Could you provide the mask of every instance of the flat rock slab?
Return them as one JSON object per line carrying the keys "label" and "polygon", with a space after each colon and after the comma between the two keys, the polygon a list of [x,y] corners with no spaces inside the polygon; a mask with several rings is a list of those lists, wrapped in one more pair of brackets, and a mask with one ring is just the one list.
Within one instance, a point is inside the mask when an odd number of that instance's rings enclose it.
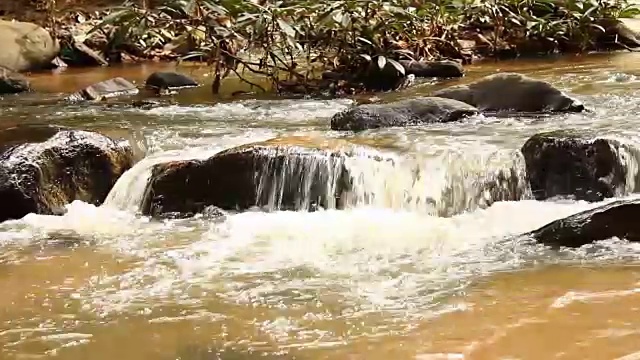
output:
{"label": "flat rock slab", "polygon": [[45,141],[37,143],[26,143],[8,147],[0,155],[0,203],[12,205],[0,207],[0,221],[21,218],[30,213],[45,214],[58,214],[66,204],[79,200],[96,205],[101,204],[119,177],[133,165],[133,154],[130,146],[116,141],[98,133],[83,131],[59,131]]}
{"label": "flat rock slab", "polygon": [[129,96],[138,94],[139,90],[136,86],[127,80],[119,77],[97,83],[87,87],[82,90],[67,97],[67,100],[72,101],[83,101],[81,100],[98,101],[123,96]]}
{"label": "flat rock slab", "polygon": [[640,200],[621,200],[590,210],[579,213],[550,223],[541,228],[527,234],[540,243],[554,247],[580,247],[596,241],[606,240],[615,237],[635,242],[640,241],[640,221],[637,220],[640,213]]}
{"label": "flat rock slab", "polygon": [[525,159],[528,177],[534,197],[538,200],[542,200],[558,196],[574,198],[578,200],[595,201],[600,201],[623,193],[626,185],[627,170],[620,157],[620,145],[617,141],[591,137],[574,132],[564,131],[557,131],[534,135],[523,146],[521,150]]}
{"label": "flat rock slab", "polygon": [[488,76],[466,85],[457,85],[434,92],[432,96],[454,99],[476,107],[482,111],[504,111],[530,113],[579,112],[584,110],[583,104],[558,89],[548,82],[531,78],[517,73],[499,73]]}
{"label": "flat rock slab", "polygon": [[346,130],[359,131],[369,129],[412,126],[435,123],[442,123],[458,121],[464,118],[478,113],[478,109],[465,103],[451,99],[431,97],[422,97],[386,104],[366,104],[357,106],[334,115],[331,120],[331,130]]}

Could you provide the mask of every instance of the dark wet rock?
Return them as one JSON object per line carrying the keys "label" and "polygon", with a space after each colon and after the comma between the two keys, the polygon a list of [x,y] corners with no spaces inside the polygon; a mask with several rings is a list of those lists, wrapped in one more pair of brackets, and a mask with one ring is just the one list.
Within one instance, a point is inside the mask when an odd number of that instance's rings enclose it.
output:
{"label": "dark wet rock", "polygon": [[342,193],[348,185],[346,171],[342,162],[344,154],[341,150],[332,150],[322,147],[278,139],[266,142],[246,145],[224,151],[203,160],[180,160],[159,164],[153,167],[152,174],[146,189],[141,208],[143,215],[162,216],[169,213],[194,214],[202,213],[211,205],[224,210],[245,210],[256,206],[277,209],[311,210],[318,206],[325,207],[336,207]]}
{"label": "dark wet rock", "polygon": [[478,109],[462,102],[450,99],[430,97],[422,97],[386,104],[369,104],[359,105],[334,115],[331,120],[331,130],[349,130],[358,131],[368,129],[411,126],[424,124],[453,122],[478,113]]}
{"label": "dark wet rock", "polygon": [[22,75],[4,68],[0,68],[0,95],[5,94],[14,94],[18,93],[27,92],[31,90],[30,83],[28,79]]}
{"label": "dark wet rock", "polygon": [[617,201],[552,222],[539,229],[527,234],[539,242],[554,247],[579,247],[597,241],[606,240],[615,237],[635,242],[640,241],[640,221],[637,220],[640,213],[640,199]]}
{"label": "dark wet rock", "polygon": [[118,77],[91,85],[86,88],[67,97],[67,100],[72,101],[80,101],[85,100],[94,101],[98,101],[121,96],[129,96],[138,94],[139,90],[134,84],[122,78]]}
{"label": "dark wet rock", "polygon": [[130,147],[97,133],[82,131],[60,131],[42,143],[26,143],[8,148],[0,156],[0,203],[6,204],[0,208],[0,221],[21,218],[29,213],[48,214],[58,214],[65,205],[77,200],[97,205],[102,203],[118,178],[133,165],[133,155]]}
{"label": "dark wet rock", "polygon": [[159,101],[151,99],[142,99],[140,100],[136,100],[131,103],[132,107],[144,110],[149,110],[162,105],[163,104]]}
{"label": "dark wet rock", "polygon": [[26,22],[0,20],[0,44],[2,44],[2,50],[0,53],[0,67],[1,67],[17,72],[28,71],[47,67],[58,54],[60,50],[58,42],[51,36],[47,30],[35,24]]}
{"label": "dark wet rock", "polygon": [[541,200],[558,196],[568,196],[579,200],[596,201],[615,196],[623,192],[626,184],[626,176],[627,170],[622,162],[619,154],[620,144],[614,141],[600,138],[591,138],[566,131],[537,134],[530,138],[521,149],[525,159],[528,176],[533,194],[536,199]]}
{"label": "dark wet rock", "polygon": [[583,104],[558,89],[548,82],[531,78],[517,73],[499,73],[486,77],[467,85],[457,85],[437,91],[432,96],[454,99],[461,101],[476,107],[483,111],[506,111],[530,113],[559,112],[580,112],[585,110]]}
{"label": "dark wet rock", "polygon": [[161,89],[179,89],[183,88],[196,87],[199,85],[196,81],[185,75],[179,73],[171,72],[155,72],[149,76],[146,81],[146,88],[156,89],[160,90]]}
{"label": "dark wet rock", "polygon": [[464,67],[458,62],[449,60],[425,62],[424,61],[404,60],[400,60],[399,63],[405,68],[406,74],[412,74],[418,77],[450,78],[456,78],[464,76]]}

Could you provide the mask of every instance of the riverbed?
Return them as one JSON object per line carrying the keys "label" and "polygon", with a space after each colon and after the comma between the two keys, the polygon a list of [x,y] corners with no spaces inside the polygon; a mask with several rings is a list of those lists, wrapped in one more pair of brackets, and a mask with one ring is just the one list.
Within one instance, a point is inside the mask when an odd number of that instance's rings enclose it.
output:
{"label": "riverbed", "polygon": [[[553,250],[516,238],[520,234],[599,204],[568,200],[534,201],[520,181],[521,201],[487,202],[482,196],[484,183],[507,171],[524,180],[524,163],[519,149],[530,136],[546,130],[571,129],[594,132],[640,150],[640,53],[618,53],[552,59],[488,63],[468,67],[466,78],[439,83],[427,82],[395,94],[378,94],[368,101],[387,101],[428,94],[435,89],[501,71],[515,71],[549,81],[580,99],[593,112],[532,118],[476,116],[466,122],[349,133],[330,131],[329,118],[355,100],[276,99],[247,96],[217,101],[211,96],[207,69],[191,66],[178,69],[207,84],[160,100],[159,106],[146,110],[118,104],[34,105],[34,98],[51,98],[118,75],[140,83],[153,71],[174,68],[167,64],[79,70],[33,76],[33,86],[42,93],[0,100],[1,127],[53,125],[92,130],[131,140],[143,159],[123,175],[100,208],[79,201],[69,205],[65,216],[31,215],[0,224],[0,359],[230,359],[417,359],[640,359],[640,247],[615,238],[578,249]],[[394,161],[370,162],[354,160],[346,165],[359,176],[358,195],[346,209],[322,209],[312,212],[251,210],[216,220],[201,216],[176,220],[153,220],[137,214],[152,164],[173,159],[204,158],[229,147],[278,137],[316,144],[338,140]],[[633,177],[621,197],[637,196],[639,160],[629,151],[623,159]],[[229,93],[242,87],[232,80],[224,87]]]}

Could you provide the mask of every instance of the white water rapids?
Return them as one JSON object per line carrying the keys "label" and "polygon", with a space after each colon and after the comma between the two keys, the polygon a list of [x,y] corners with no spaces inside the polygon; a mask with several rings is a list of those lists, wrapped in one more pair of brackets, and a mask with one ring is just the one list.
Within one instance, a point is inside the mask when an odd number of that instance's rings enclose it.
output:
{"label": "white water rapids", "polygon": [[[121,273],[96,277],[72,292],[81,312],[106,319],[119,314],[153,314],[164,307],[180,307],[180,317],[200,316],[211,301],[281,311],[281,317],[268,324],[252,324],[269,334],[275,343],[326,344],[342,341],[343,335],[318,325],[327,317],[351,324],[378,324],[377,334],[409,328],[409,319],[422,319],[452,311],[464,311],[464,307],[445,306],[441,299],[464,292],[465,287],[480,276],[543,262],[602,260],[632,257],[635,249],[613,239],[597,251],[587,248],[550,255],[547,249],[512,239],[517,235],[538,228],[556,219],[600,205],[566,200],[531,201],[520,146],[536,132],[566,128],[587,128],[635,147],[640,142],[635,130],[640,126],[640,112],[640,102],[630,102],[631,94],[602,96],[582,95],[581,99],[596,110],[591,114],[574,114],[545,119],[475,117],[465,124],[441,124],[423,128],[385,129],[354,134],[328,132],[328,117],[349,105],[348,101],[252,101],[206,106],[173,105],[147,111],[131,110],[99,114],[90,109],[79,109],[53,115],[65,119],[93,117],[99,125],[125,119],[144,135],[149,154],[121,177],[102,207],[77,202],[70,204],[64,217],[32,215],[0,225],[0,242],[6,245],[40,243],[66,237],[104,251],[136,259],[135,265]],[[228,214],[226,218],[214,220],[201,216],[180,220],[152,220],[136,214],[153,165],[171,160],[205,158],[230,147],[285,136],[298,136],[347,140],[361,153],[338,160],[349,172],[353,186],[344,209],[327,208],[314,211],[252,211]],[[288,177],[300,177],[313,171],[327,175],[327,193],[332,193],[337,174],[335,159],[320,156],[314,160],[290,164]],[[637,191],[638,161],[633,151],[620,151],[621,160],[628,170],[627,187],[621,197]],[[300,203],[308,203],[308,182],[300,179]],[[263,173],[262,184],[283,181],[276,175]],[[606,81],[632,81],[614,74],[604,74]],[[582,74],[562,80],[570,88]],[[276,206],[278,186],[272,187],[271,204]],[[507,198],[519,201],[498,201]]]}

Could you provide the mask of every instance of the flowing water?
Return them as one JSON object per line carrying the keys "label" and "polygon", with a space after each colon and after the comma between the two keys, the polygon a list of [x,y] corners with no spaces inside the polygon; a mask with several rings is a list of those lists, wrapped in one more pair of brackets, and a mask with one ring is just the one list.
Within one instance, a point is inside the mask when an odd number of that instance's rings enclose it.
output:
{"label": "flowing water", "polygon": [[[640,359],[640,247],[617,238],[578,249],[553,251],[514,236],[557,219],[598,205],[567,200],[531,201],[519,150],[529,136],[541,131],[572,128],[617,139],[629,146],[622,156],[632,180],[619,197],[630,197],[637,191],[638,160],[633,149],[640,148],[640,55],[632,53],[487,64],[470,67],[463,82],[498,71],[517,71],[551,81],[584,101],[594,112],[541,118],[475,117],[466,122],[401,129],[384,129],[353,134],[329,131],[329,116],[349,106],[353,100],[251,99],[213,101],[207,87],[186,90],[148,111],[121,105],[34,105],[34,95],[2,99],[0,128],[53,125],[94,130],[133,141],[144,158],[121,178],[101,208],[78,202],[69,205],[67,214],[60,217],[35,215],[0,224],[0,358],[5,359],[282,359]],[[354,186],[344,210],[332,206],[312,212],[267,210],[230,214],[221,220],[201,216],[178,220],[152,220],[137,214],[151,165],[173,159],[205,158],[225,148],[278,137],[284,142],[306,143],[329,148],[349,144],[357,154],[340,160],[349,170]],[[116,75],[142,82],[146,75],[167,65],[77,71],[33,76],[34,85],[49,98]],[[321,171],[329,181],[334,160],[320,155],[314,160],[292,164],[293,177]],[[405,92],[377,95],[383,102],[426,93],[450,83],[426,83]],[[204,81],[209,79],[202,68],[181,69]],[[298,201],[308,202],[302,185]],[[225,89],[240,88],[231,79]]]}

